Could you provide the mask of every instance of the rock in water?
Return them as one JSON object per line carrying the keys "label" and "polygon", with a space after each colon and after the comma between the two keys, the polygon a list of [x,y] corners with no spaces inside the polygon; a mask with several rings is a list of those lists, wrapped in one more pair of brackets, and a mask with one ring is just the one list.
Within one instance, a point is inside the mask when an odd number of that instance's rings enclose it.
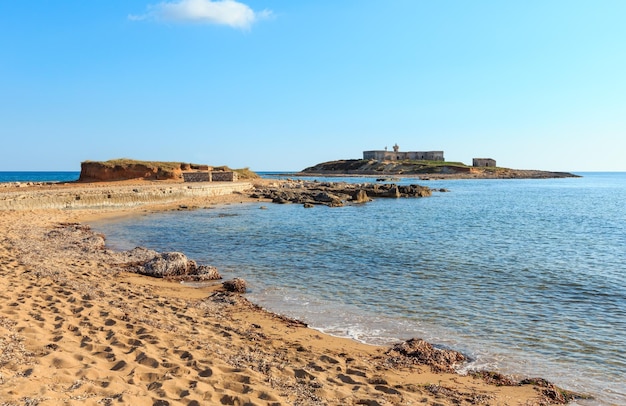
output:
{"label": "rock in water", "polygon": [[371,201],[367,194],[364,190],[361,189],[352,194],[352,201],[356,203],[365,203]]}
{"label": "rock in water", "polygon": [[245,293],[247,289],[247,284],[245,280],[240,278],[237,278],[223,282],[223,288],[230,292],[241,293]]}

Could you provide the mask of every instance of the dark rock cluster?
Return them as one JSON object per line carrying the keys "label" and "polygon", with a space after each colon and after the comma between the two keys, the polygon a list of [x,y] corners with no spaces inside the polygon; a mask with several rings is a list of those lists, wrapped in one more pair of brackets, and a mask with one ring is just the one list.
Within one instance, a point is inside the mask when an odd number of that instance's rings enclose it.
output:
{"label": "dark rock cluster", "polygon": [[301,181],[290,181],[274,186],[265,186],[256,188],[251,194],[251,198],[260,198],[269,199],[276,203],[296,203],[311,207],[315,205],[324,205],[332,207],[338,207],[343,206],[347,203],[364,203],[369,201],[373,198],[425,197],[433,195],[430,188],[418,185],[398,185],[390,183],[381,184],[377,183],[360,183]]}

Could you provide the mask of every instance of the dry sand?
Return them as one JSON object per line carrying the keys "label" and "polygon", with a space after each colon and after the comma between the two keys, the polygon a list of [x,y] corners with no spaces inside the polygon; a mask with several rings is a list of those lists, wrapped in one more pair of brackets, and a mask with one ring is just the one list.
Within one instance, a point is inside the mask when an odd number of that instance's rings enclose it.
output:
{"label": "dry sand", "polygon": [[82,223],[107,216],[128,215],[175,208],[179,205],[198,206],[227,202],[234,204],[245,199],[237,194],[157,206],[80,210],[0,211],[0,405],[442,405],[545,405],[539,389],[530,385],[509,387],[490,385],[480,379],[448,373],[433,373],[428,366],[413,365],[386,354],[387,348],[365,345],[351,340],[328,336],[293,321],[262,310],[240,296],[221,291],[221,285],[198,289],[167,281],[126,273],[116,264],[110,251],[91,247],[85,237],[86,227],[61,224]]}

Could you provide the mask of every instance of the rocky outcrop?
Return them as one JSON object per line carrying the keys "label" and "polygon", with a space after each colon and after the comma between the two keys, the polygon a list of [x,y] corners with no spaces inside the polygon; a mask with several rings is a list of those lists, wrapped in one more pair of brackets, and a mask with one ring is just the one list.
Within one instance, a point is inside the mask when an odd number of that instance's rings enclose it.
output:
{"label": "rocky outcrop", "polygon": [[407,358],[409,363],[413,363],[421,365],[429,365],[434,372],[455,372],[455,368],[466,361],[466,357],[458,351],[434,347],[433,345],[421,339],[414,338],[395,345],[385,353],[394,358],[395,363],[403,363],[397,358]]}
{"label": "rocky outcrop", "polygon": [[251,198],[262,198],[269,199],[276,203],[294,203],[303,204],[307,207],[314,205],[324,205],[332,207],[339,207],[349,203],[365,203],[374,198],[428,197],[432,195],[432,189],[418,185],[405,185],[370,183],[357,184],[342,182],[324,182],[291,180],[274,186],[259,186],[250,193]]}
{"label": "rocky outcrop", "polygon": [[173,162],[149,162],[126,160],[112,160],[114,161],[98,162],[86,161],[81,163],[81,173],[78,182],[116,181],[134,179],[161,180],[181,180],[183,167],[188,168],[190,164],[177,163]]}
{"label": "rocky outcrop", "polygon": [[183,253],[177,252],[168,252],[160,253],[140,247],[120,254],[127,259],[126,266],[129,271],[148,276],[173,280],[200,281],[214,280],[221,279],[221,276],[216,268],[211,266],[199,265],[193,260],[187,258]]}
{"label": "rocky outcrop", "polygon": [[140,161],[128,159],[117,159],[102,162],[86,161],[81,163],[81,173],[78,182],[96,182],[130,180],[134,179],[183,181],[185,177],[192,181],[235,181],[245,179],[254,179],[259,177],[256,173],[252,172],[248,168],[233,170],[226,166],[213,167],[208,165],[177,162],[145,161]]}

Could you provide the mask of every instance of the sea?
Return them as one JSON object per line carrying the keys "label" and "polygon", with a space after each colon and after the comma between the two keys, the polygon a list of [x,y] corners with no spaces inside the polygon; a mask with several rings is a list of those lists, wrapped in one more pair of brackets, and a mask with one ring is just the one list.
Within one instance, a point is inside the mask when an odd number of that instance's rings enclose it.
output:
{"label": "sea", "polygon": [[[425,198],[377,199],[369,203],[332,208],[321,206],[308,209],[296,204],[248,203],[224,205],[191,211],[173,211],[92,223],[93,228],[106,234],[109,248],[126,249],[142,246],[162,251],[181,251],[199,263],[217,266],[224,278],[243,277],[248,283],[247,298],[271,311],[301,320],[323,332],[368,343],[386,345],[416,337],[463,352],[472,359],[460,372],[484,368],[519,377],[543,377],[564,388],[591,395],[594,399],[574,401],[574,405],[626,405],[626,185],[626,173],[586,173],[579,178],[522,180],[438,180],[394,179],[397,184],[416,183],[443,190]],[[328,182],[375,182],[374,178],[307,178]],[[290,174],[263,173],[264,178],[283,178]]]}
{"label": "sea", "polygon": [[59,171],[55,172],[49,171],[0,171],[0,183],[15,182],[25,183],[32,182],[46,182],[44,183],[53,182],[66,182],[77,181],[80,175],[80,171]]}

